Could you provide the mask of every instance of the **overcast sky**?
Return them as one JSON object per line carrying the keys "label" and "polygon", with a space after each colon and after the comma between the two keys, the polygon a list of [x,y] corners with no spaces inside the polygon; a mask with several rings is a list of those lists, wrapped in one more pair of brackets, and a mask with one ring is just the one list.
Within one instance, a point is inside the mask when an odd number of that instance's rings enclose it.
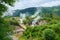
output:
{"label": "overcast sky", "polygon": [[15,2],[14,7],[10,7],[9,5],[9,9],[15,10],[18,9],[23,9],[31,7],[43,7],[41,6],[45,7],[49,7],[56,6],[60,5],[60,0],[21,0],[17,2]]}

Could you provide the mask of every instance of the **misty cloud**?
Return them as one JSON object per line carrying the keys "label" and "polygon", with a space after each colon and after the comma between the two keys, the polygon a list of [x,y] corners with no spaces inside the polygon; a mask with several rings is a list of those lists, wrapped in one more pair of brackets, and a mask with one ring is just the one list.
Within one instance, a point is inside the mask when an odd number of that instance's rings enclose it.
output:
{"label": "misty cloud", "polygon": [[50,7],[60,5],[60,0],[20,0],[16,2],[15,1],[14,7],[9,6],[9,9],[15,10],[18,9],[22,9],[30,7],[43,7],[41,6],[46,7]]}

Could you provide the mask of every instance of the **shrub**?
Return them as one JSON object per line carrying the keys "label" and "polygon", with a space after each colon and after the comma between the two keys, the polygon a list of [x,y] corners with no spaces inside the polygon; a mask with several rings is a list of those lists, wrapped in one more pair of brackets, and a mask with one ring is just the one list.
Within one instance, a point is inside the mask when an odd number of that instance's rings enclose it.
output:
{"label": "shrub", "polygon": [[43,32],[43,37],[44,35],[45,40],[55,40],[55,32],[53,30],[49,29],[45,29]]}
{"label": "shrub", "polygon": [[19,24],[17,20],[13,19],[9,21],[11,25],[15,25],[19,26]]}
{"label": "shrub", "polygon": [[41,37],[40,28],[38,27],[28,27],[25,31],[23,35],[24,36],[29,39],[30,38],[32,38]]}
{"label": "shrub", "polygon": [[[55,24],[51,26],[54,31],[59,35],[60,35],[60,24],[58,23],[59,24]],[[52,27],[53,26],[55,27]]]}

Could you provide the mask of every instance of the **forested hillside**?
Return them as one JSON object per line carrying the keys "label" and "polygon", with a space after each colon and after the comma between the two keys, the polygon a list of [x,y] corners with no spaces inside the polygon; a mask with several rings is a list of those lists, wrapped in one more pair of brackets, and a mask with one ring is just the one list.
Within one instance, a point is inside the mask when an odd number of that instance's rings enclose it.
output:
{"label": "forested hillside", "polygon": [[[35,17],[34,14],[33,15],[34,17],[31,17],[31,15],[26,17],[23,17],[23,15],[21,17],[18,16],[20,15],[20,12],[25,13],[28,12],[29,15],[31,13],[31,11],[29,11],[30,9],[36,13],[36,11],[34,11],[35,9],[34,8],[31,8],[29,9],[28,7],[27,11],[26,10],[24,11],[23,10],[21,11],[19,10],[19,12],[15,12],[14,16],[15,15],[14,17],[12,16],[12,17],[8,17],[8,16],[7,17],[4,17],[4,19],[5,21],[8,22],[9,25],[15,28],[14,29],[15,31],[13,31],[11,36],[14,36],[14,37],[11,37],[15,39],[15,38],[18,38],[18,40],[60,40],[60,31],[59,31],[60,30],[60,15],[59,15],[60,10],[58,6],[57,7],[43,7],[41,8],[42,11],[40,12],[40,9],[39,12],[37,12],[38,14]],[[19,13],[19,15],[17,15]],[[16,37],[14,38],[14,37]],[[32,12],[33,13],[33,12]],[[17,13],[17,14],[16,13]],[[17,15],[17,16],[16,15]],[[21,17],[22,17],[22,18]]]}
{"label": "forested hillside", "polygon": [[[44,7],[29,7],[24,9],[20,9],[12,10],[10,10],[15,12],[12,12],[12,15],[7,15],[7,14],[11,14],[7,12],[8,11],[8,7],[2,3],[5,3],[11,6],[13,6],[13,2],[14,4],[15,0],[0,0],[0,40],[60,40],[60,6]],[[5,13],[6,12],[8,13],[5,15],[7,16],[2,17],[3,13]]]}
{"label": "forested hillside", "polygon": [[47,13],[51,14],[55,14],[60,15],[60,6],[57,6],[53,7],[33,7],[24,9],[18,10],[20,9],[14,10],[12,11],[16,11],[12,13],[14,17],[15,16],[20,16],[21,13],[28,15],[33,15],[37,10],[41,10],[40,15],[43,14],[49,14]]}

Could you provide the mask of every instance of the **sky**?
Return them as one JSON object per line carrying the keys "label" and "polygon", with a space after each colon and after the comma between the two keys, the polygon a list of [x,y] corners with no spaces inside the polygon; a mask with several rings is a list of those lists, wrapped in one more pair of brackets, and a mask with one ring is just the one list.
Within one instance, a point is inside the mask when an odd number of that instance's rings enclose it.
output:
{"label": "sky", "polygon": [[23,9],[31,7],[49,7],[56,6],[60,5],[60,0],[18,0],[20,1],[16,1],[14,4],[14,7],[8,6],[10,11],[10,9],[14,10],[19,9]]}
{"label": "sky", "polygon": [[[49,7],[56,6],[60,5],[60,0],[19,0],[15,2],[13,7],[12,7],[7,4],[3,3],[4,5],[8,6],[8,12],[9,14],[10,12],[11,16],[14,11],[13,10],[21,9],[19,10],[31,7]],[[5,14],[6,14],[6,13],[5,12]]]}

